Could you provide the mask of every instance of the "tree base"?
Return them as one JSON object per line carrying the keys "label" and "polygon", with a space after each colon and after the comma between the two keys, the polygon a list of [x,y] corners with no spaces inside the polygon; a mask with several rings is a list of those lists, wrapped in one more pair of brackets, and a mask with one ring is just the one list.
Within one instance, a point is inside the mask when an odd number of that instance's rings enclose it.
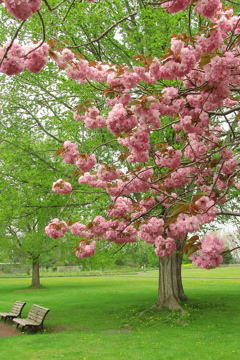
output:
{"label": "tree base", "polygon": [[184,292],[182,284],[181,273],[181,268],[182,258],[180,254],[176,253],[174,256],[170,256],[162,258],[160,258],[159,265],[159,285],[158,298],[156,302],[156,306],[160,309],[161,308],[167,308],[172,311],[180,310],[184,314],[184,310],[181,305],[182,301],[186,301],[187,298]]}

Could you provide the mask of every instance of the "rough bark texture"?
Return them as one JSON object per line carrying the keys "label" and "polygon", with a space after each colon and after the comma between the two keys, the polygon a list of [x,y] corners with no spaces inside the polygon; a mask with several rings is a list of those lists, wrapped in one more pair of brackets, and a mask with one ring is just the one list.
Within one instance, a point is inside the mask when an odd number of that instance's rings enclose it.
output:
{"label": "rough bark texture", "polygon": [[35,258],[34,258],[32,262],[32,280],[31,287],[39,287],[40,285],[40,280],[39,263],[39,257]]}
{"label": "rough bark texture", "polygon": [[172,310],[182,309],[181,304],[182,300],[186,299],[186,295],[185,295],[182,283],[181,272],[182,254],[177,252],[174,256],[170,256],[162,258],[160,258],[159,263],[159,279],[158,298],[156,303],[157,307],[166,307]]}

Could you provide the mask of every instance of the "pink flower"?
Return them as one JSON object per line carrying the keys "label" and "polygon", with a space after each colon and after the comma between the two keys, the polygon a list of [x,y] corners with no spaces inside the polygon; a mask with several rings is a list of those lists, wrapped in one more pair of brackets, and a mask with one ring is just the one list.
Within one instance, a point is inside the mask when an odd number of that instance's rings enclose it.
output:
{"label": "pink flower", "polygon": [[167,10],[166,11],[170,13],[174,13],[176,12],[185,10],[188,5],[190,4],[191,0],[172,0],[170,1],[164,2],[162,5],[163,8]]}
{"label": "pink flower", "polygon": [[96,252],[95,248],[96,244],[96,241],[90,241],[89,243],[85,241],[81,241],[79,244],[78,249],[75,253],[78,258],[84,258],[92,256]]}
{"label": "pink flower", "polygon": [[93,154],[83,154],[79,153],[77,159],[76,164],[79,169],[84,172],[89,172],[95,165],[97,161],[95,155]]}
{"label": "pink flower", "polygon": [[70,230],[73,235],[77,235],[82,237],[86,237],[87,235],[86,226],[80,223],[77,222],[75,223],[74,224],[70,226]]}
{"label": "pink flower", "polygon": [[155,159],[156,165],[163,167],[176,168],[180,165],[182,157],[182,153],[181,150],[176,150],[171,147],[173,146],[169,146],[166,148],[164,148],[162,152],[157,151],[155,154],[156,155]]}
{"label": "pink flower", "polygon": [[71,141],[65,141],[63,144],[63,150],[61,153],[63,159],[65,163],[74,164],[76,161],[78,153],[77,149],[77,145],[74,143],[69,142]]}
{"label": "pink flower", "polygon": [[117,169],[113,166],[112,166],[105,164],[100,164],[98,168],[97,175],[100,180],[105,181],[111,181],[115,180],[119,178],[121,173],[119,169]]}
{"label": "pink flower", "polygon": [[13,16],[17,19],[22,20],[22,21],[27,19],[28,18],[39,9],[41,4],[41,0],[4,0],[6,6],[6,10]]}
{"label": "pink flower", "polygon": [[115,135],[119,135],[121,133],[127,133],[131,131],[137,124],[137,120],[135,116],[129,114],[125,107],[120,103],[121,104],[116,104],[113,108],[109,113],[107,121],[106,121],[108,129]]}
{"label": "pink flower", "polygon": [[238,159],[234,157],[235,158],[232,158],[224,162],[224,163],[221,170],[224,175],[230,175],[235,171],[238,164]]}
{"label": "pink flower", "polygon": [[31,72],[33,73],[37,73],[38,72],[44,67],[48,60],[49,50],[49,46],[47,43],[43,43],[40,47],[38,47],[38,43],[32,46],[25,49],[27,56],[24,63],[26,69]]}
{"label": "pink flower", "polygon": [[155,252],[157,256],[161,258],[167,256],[173,256],[175,253],[176,249],[176,245],[174,239],[167,237],[166,239],[161,236],[158,236],[155,241]]}
{"label": "pink flower", "polygon": [[223,259],[221,255],[220,255],[224,250],[224,244],[222,240],[218,238],[217,237],[214,233],[210,233],[212,234],[207,235],[202,239],[201,244],[200,246],[199,244],[199,256],[195,256],[193,255],[189,257],[193,262],[193,264],[201,268],[210,269],[214,268],[218,266],[222,263]]}
{"label": "pink flower", "polygon": [[148,243],[154,244],[156,239],[158,236],[163,234],[164,230],[164,221],[155,217],[152,217],[145,223],[140,226],[138,233],[138,237]]}
{"label": "pink flower", "polygon": [[214,16],[214,15],[220,7],[220,0],[210,0],[212,1],[206,0],[199,0],[194,8],[195,11],[199,14],[207,18],[210,18]]}
{"label": "pink flower", "polygon": [[67,194],[71,192],[72,190],[71,184],[65,181],[65,180],[60,179],[53,183],[52,190],[53,192],[61,194]]}
{"label": "pink flower", "polygon": [[57,218],[56,218],[52,220],[52,222],[45,227],[45,231],[48,236],[54,239],[61,237],[63,237],[68,228],[67,224],[64,221],[60,222],[61,221]]}
{"label": "pink flower", "polygon": [[200,209],[207,210],[214,205],[214,201],[212,200],[210,200],[210,198],[206,196],[202,196],[202,197],[195,202],[195,203]]}
{"label": "pink flower", "polygon": [[[24,60],[24,49],[15,41],[14,41],[11,47],[8,51],[7,56],[3,61],[0,67],[0,72],[10,76],[13,75],[21,73],[24,69],[25,65]],[[2,59],[6,51],[10,44],[6,43],[3,47],[0,47],[0,59]]]}

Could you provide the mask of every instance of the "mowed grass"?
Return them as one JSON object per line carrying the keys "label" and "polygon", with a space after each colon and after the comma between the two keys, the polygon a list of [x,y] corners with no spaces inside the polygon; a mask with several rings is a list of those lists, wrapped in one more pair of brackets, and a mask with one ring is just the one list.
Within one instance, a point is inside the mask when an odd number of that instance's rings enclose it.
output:
{"label": "mowed grass", "polygon": [[157,272],[153,271],[130,276],[42,278],[43,289],[35,290],[29,290],[29,279],[0,279],[0,311],[8,311],[14,301],[19,300],[28,302],[22,313],[25,317],[32,304],[36,303],[51,309],[45,320],[45,332],[33,335],[24,334],[20,336],[0,338],[0,360],[18,360],[22,358],[26,360],[52,360],[56,359],[77,360],[117,360],[121,359],[140,360],[166,360],[170,359],[181,360],[197,360],[204,359],[217,360],[240,359],[239,335],[240,321],[240,267],[221,268],[209,271],[200,270],[190,267],[183,269],[184,287],[189,300],[183,305],[186,311],[184,315],[178,312],[173,313],[165,310],[157,311],[151,308],[157,298]]}

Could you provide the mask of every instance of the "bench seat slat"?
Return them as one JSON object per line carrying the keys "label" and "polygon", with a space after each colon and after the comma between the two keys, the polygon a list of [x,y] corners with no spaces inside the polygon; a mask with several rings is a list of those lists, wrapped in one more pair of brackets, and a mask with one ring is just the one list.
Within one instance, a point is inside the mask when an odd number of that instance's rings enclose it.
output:
{"label": "bench seat slat", "polygon": [[9,319],[11,319],[16,318],[21,316],[22,310],[23,308],[26,304],[26,302],[23,302],[17,301],[13,304],[12,308],[9,313],[3,312],[0,313],[1,318],[4,318],[4,320]]}
{"label": "bench seat slat", "polygon": [[27,318],[21,319],[16,319],[12,320],[17,324],[17,328],[19,325],[22,326],[22,331],[26,326],[30,327],[34,327],[42,330],[44,320],[47,314],[47,313],[51,310],[34,304],[30,310],[28,314]]}

